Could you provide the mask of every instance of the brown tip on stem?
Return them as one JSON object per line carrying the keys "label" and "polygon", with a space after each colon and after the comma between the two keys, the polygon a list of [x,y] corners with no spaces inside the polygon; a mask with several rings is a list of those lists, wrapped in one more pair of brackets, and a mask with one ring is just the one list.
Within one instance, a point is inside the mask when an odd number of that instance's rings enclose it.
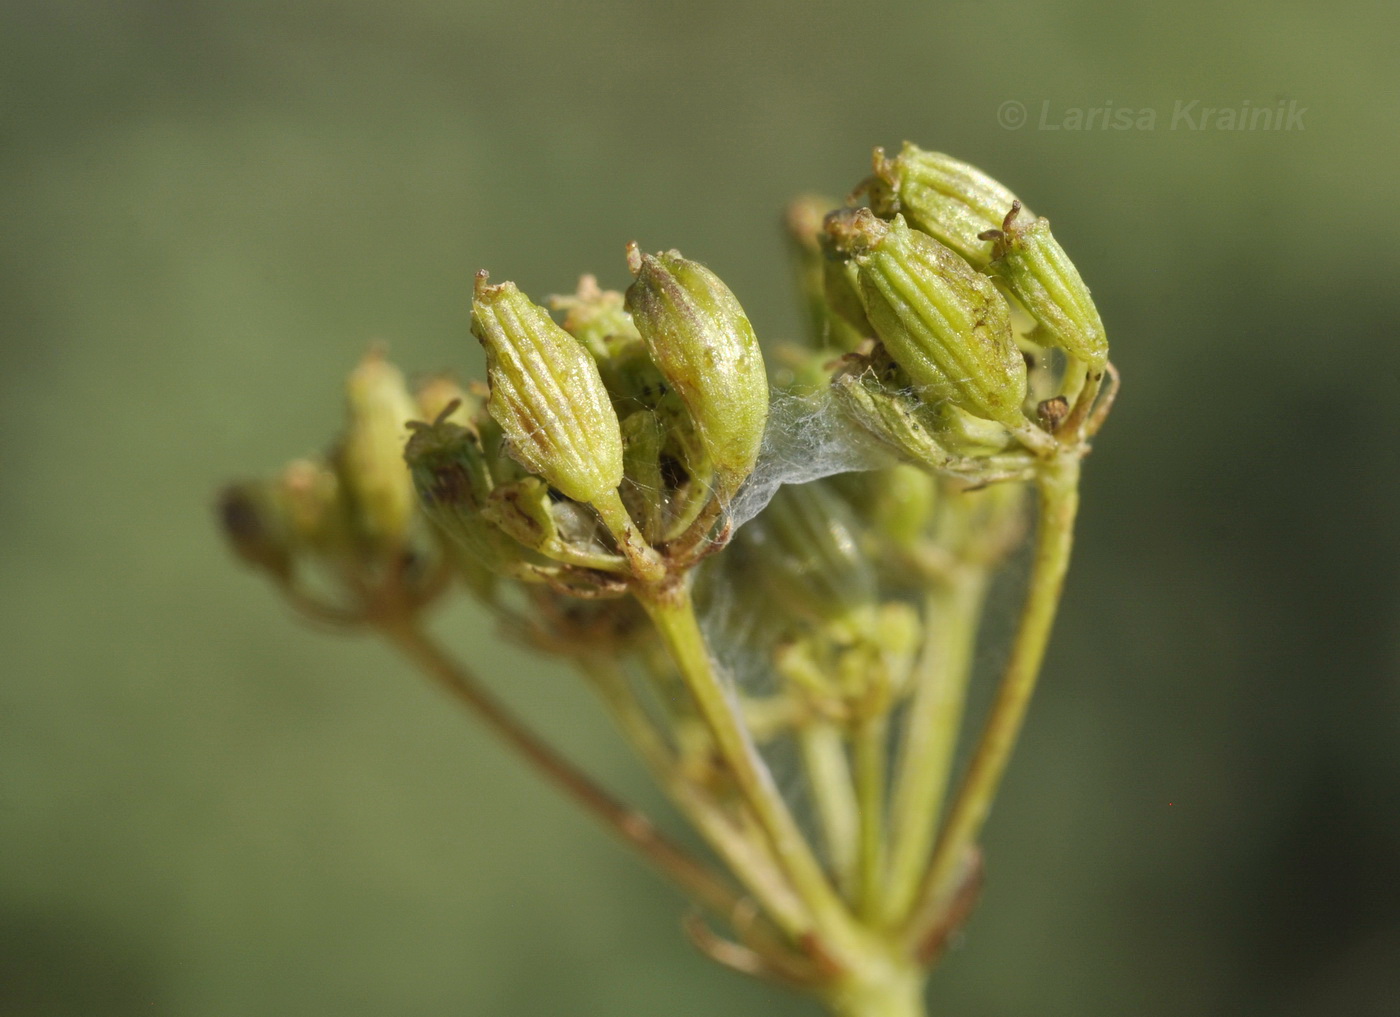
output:
{"label": "brown tip on stem", "polygon": [[263,526],[256,508],[243,490],[235,484],[226,487],[220,492],[218,500],[218,514],[224,530],[231,538],[246,541],[263,534]]}
{"label": "brown tip on stem", "polygon": [[869,209],[864,207],[857,209],[843,209],[832,212],[824,219],[824,231],[833,249],[845,255],[854,255],[863,253],[878,245],[888,231],[888,226]]}
{"label": "brown tip on stem", "polygon": [[972,848],[967,868],[959,886],[941,918],[917,946],[915,956],[921,964],[931,967],[945,951],[957,933],[966,923],[975,909],[985,876],[983,857],[980,849]]}
{"label": "brown tip on stem", "polygon": [[1069,402],[1062,394],[1040,402],[1037,407],[1037,414],[1045,429],[1052,434],[1056,432],[1070,412]]}
{"label": "brown tip on stem", "polygon": [[1013,201],[1010,209],[1004,218],[1002,226],[1002,230],[1006,232],[1010,232],[1014,221],[1019,214],[1022,208],[1021,202],[1017,199]]}
{"label": "brown tip on stem", "polygon": [[461,398],[454,398],[446,405],[438,415],[433,422],[433,426],[437,426],[445,423],[448,419],[462,404]]}
{"label": "brown tip on stem", "polygon": [[629,241],[626,247],[626,260],[629,271],[635,276],[640,273],[643,257],[638,244],[635,240]]}
{"label": "brown tip on stem", "polygon": [[477,298],[483,296],[488,287],[489,281],[489,271],[483,268],[477,271],[474,278],[474,294]]}

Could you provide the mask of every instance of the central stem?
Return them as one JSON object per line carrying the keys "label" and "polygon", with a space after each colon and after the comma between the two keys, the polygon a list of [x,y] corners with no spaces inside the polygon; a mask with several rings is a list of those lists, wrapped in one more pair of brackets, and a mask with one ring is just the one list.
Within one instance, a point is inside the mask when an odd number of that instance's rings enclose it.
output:
{"label": "central stem", "polygon": [[835,986],[824,998],[833,1017],[925,1017],[926,1011],[923,998],[926,973],[915,967],[895,966],[881,967],[872,970],[866,969],[858,977],[849,979]]}

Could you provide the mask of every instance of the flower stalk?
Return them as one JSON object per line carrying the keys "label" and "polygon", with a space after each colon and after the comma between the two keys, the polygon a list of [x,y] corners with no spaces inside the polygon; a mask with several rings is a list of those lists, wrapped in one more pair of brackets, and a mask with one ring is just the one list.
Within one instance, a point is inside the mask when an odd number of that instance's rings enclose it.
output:
{"label": "flower stalk", "polygon": [[743,898],[723,878],[657,830],[645,816],[624,805],[596,785],[592,779],[563,758],[488,693],[468,670],[453,660],[416,623],[407,620],[382,623],[379,627],[384,637],[452,697],[461,703],[534,769],[610,831],[633,848],[688,895],[723,917],[734,914],[741,906]]}

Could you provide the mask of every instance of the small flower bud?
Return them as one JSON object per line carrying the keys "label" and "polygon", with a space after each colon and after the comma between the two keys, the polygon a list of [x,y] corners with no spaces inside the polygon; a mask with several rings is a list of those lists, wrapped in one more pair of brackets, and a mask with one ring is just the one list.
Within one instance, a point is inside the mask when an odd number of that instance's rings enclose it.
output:
{"label": "small flower bud", "polygon": [[1008,288],[1040,325],[1030,337],[1045,345],[1059,347],[1097,372],[1107,361],[1108,345],[1101,320],[1091,296],[1078,271],[1051,233],[1049,221],[1043,217],[1028,221],[1019,203],[1013,203],[1000,228],[985,230],[983,237],[993,242],[995,259],[991,269],[1006,282]]}
{"label": "small flower bud", "polygon": [[490,383],[489,413],[502,427],[512,457],[568,497],[584,503],[598,502],[611,496],[623,478],[622,442],[617,418],[595,362],[583,345],[557,325],[544,309],[532,303],[510,282],[491,287],[484,272],[478,274],[472,312],[472,330],[485,349]]}
{"label": "small flower bud", "polygon": [[409,393],[402,373],[378,352],[371,352],[349,376],[347,387],[350,421],[339,456],[343,477],[354,504],[359,527],[372,541],[403,541],[416,507],[411,480],[403,461],[403,449],[409,435],[408,422],[418,417],[418,408]]}
{"label": "small flower bud", "polygon": [[581,277],[575,295],[555,295],[548,298],[548,306],[553,310],[566,312],[561,326],[587,347],[594,357],[601,361],[609,356],[618,339],[640,339],[630,315],[625,311],[623,294],[617,291],[601,289],[594,275],[585,274]]}
{"label": "small flower bud", "polygon": [[660,371],[684,402],[693,419],[700,442],[714,467],[716,493],[721,501],[728,501],[751,471],[758,455],[768,411],[768,391],[763,358],[751,326],[735,296],[713,272],[673,251],[654,256],[642,254],[633,243],[628,250],[628,263],[636,278],[626,295],[626,304]]}
{"label": "small flower bud", "polygon": [[217,507],[221,526],[231,548],[243,561],[280,579],[286,578],[292,570],[292,543],[286,520],[274,492],[264,483],[253,482],[228,486],[220,494]]}
{"label": "small flower bud", "polygon": [[874,176],[868,185],[872,207],[877,214],[888,219],[901,212],[908,223],[950,247],[976,268],[985,268],[991,259],[991,244],[979,236],[983,231],[998,227],[1015,197],[1007,188],[972,165],[940,153],[923,150],[907,141],[896,159],[887,159],[882,148],[874,149]]}
{"label": "small flower bud", "polygon": [[1022,407],[1027,388],[1026,366],[1013,337],[1009,306],[992,282],[936,240],[908,226],[900,215],[887,224],[867,209],[834,213],[826,223],[834,248],[854,262],[865,311],[889,355],[907,373],[921,399],[928,403],[947,401],[978,416],[1018,427],[1025,422]]}
{"label": "small flower bud", "polygon": [[310,459],[298,459],[287,464],[277,479],[276,492],[295,544],[327,559],[355,554],[364,535],[337,471],[324,461]]}
{"label": "small flower bud", "polygon": [[445,420],[463,426],[470,427],[480,406],[479,398],[466,391],[450,375],[440,374],[428,377],[418,384],[415,393],[419,414],[417,419],[427,421]]}

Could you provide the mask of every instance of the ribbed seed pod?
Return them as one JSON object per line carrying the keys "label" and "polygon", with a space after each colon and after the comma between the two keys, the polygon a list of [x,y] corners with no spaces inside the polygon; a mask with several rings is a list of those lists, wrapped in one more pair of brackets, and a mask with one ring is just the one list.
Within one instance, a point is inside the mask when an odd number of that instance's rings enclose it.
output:
{"label": "ribbed seed pod", "polygon": [[698,438],[713,466],[716,494],[723,502],[733,495],[754,466],[761,443],[768,410],[768,389],[763,358],[755,334],[736,297],[713,272],[673,251],[654,256],[644,255],[632,244],[628,250],[629,265],[636,278],[626,294],[626,305],[658,368],[686,405],[694,421]]}
{"label": "ribbed seed pod", "polygon": [[1016,199],[1010,190],[974,166],[941,153],[924,150],[906,141],[898,157],[888,160],[882,147],[874,149],[874,177],[869,187],[872,209],[885,219],[902,213],[908,223],[954,250],[976,268],[985,268],[992,258],[992,245],[979,234],[999,226]]}
{"label": "ribbed seed pod", "polygon": [[1021,226],[1023,212],[1017,204],[1006,218],[1004,227],[987,231],[985,235],[994,241],[995,255],[992,270],[1006,282],[1008,288],[1040,325],[1031,337],[1042,344],[1059,347],[1096,370],[1101,370],[1107,361],[1108,345],[1102,322],[1092,298],[1077,269],[1052,234],[1048,219],[1038,218]]}
{"label": "ribbed seed pod", "polygon": [[832,395],[840,409],[863,430],[888,448],[903,460],[930,468],[938,468],[947,464],[954,458],[920,419],[917,410],[922,407],[903,393],[886,389],[876,379],[861,375],[843,374],[833,379],[831,389]]}
{"label": "ribbed seed pod", "polygon": [[504,431],[512,457],[571,499],[591,503],[604,500],[616,489],[623,476],[622,441],[618,421],[595,362],[583,345],[554,322],[546,311],[532,302],[512,283],[489,286],[485,272],[478,274],[472,313],[472,330],[485,349],[491,391],[487,409]]}
{"label": "ribbed seed pod", "polygon": [[524,548],[482,515],[494,485],[477,438],[467,429],[452,423],[443,422],[415,429],[404,453],[423,510],[441,532],[492,572],[504,575],[517,575],[524,560]]}
{"label": "ribbed seed pod", "polygon": [[906,372],[922,400],[933,403],[945,400],[976,415],[1015,427],[1025,422],[1022,407],[1027,385],[1026,366],[1012,335],[1009,305],[988,279],[935,239],[909,227],[900,215],[887,224],[867,209],[838,212],[827,218],[827,230],[835,248],[854,263],[866,314],[891,358]]}
{"label": "ribbed seed pod", "polygon": [[409,422],[419,417],[419,410],[409,392],[402,373],[377,352],[370,352],[351,374],[347,384],[350,421],[338,458],[344,482],[355,505],[358,526],[370,540],[403,540],[416,507],[412,484],[403,460],[403,450],[409,435]]}

